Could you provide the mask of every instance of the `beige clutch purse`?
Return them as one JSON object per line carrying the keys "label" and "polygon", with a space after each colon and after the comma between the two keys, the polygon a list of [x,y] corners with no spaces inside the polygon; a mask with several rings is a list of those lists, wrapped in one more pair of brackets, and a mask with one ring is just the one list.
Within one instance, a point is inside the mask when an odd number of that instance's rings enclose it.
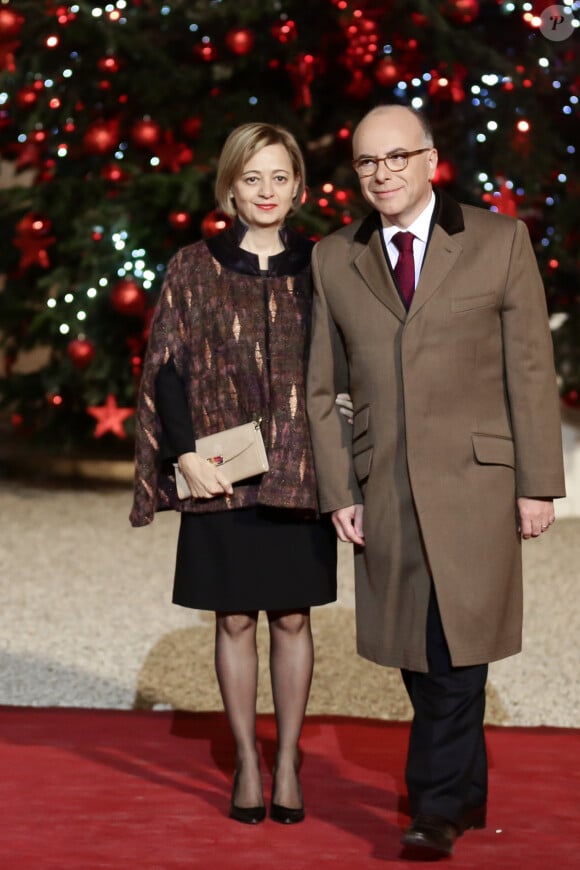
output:
{"label": "beige clutch purse", "polygon": [[[195,447],[197,453],[217,467],[223,470],[231,484],[266,472],[269,466],[259,422],[254,421],[227,430],[197,439]],[[191,493],[184,477],[178,467],[177,463],[174,463],[176,486],[178,499],[191,498]]]}

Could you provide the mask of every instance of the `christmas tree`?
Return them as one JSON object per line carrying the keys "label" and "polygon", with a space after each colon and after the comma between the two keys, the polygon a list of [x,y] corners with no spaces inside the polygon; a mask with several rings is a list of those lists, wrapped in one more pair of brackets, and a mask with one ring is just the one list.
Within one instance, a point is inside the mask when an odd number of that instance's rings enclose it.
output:
{"label": "christmas tree", "polygon": [[320,0],[316,4],[295,0],[166,0],[119,0],[110,3],[0,2],[0,230],[3,242],[0,258],[0,404],[5,422],[4,438],[64,451],[130,449],[135,401],[151,315],[169,257],[180,247],[225,227],[227,219],[214,209],[213,184],[217,156],[230,129],[249,120],[268,120],[290,127],[304,148],[308,169],[309,196],[294,223],[315,239],[366,212],[350,165],[352,129],[365,112],[377,103],[394,102],[423,108],[434,125],[440,160],[436,181],[458,199],[521,217],[528,225],[546,285],[562,396],[568,404],[580,404],[580,294],[577,265],[579,213],[575,147],[578,137],[580,75],[575,60],[578,3],[568,2],[544,12],[546,3],[463,0],[389,0]]}

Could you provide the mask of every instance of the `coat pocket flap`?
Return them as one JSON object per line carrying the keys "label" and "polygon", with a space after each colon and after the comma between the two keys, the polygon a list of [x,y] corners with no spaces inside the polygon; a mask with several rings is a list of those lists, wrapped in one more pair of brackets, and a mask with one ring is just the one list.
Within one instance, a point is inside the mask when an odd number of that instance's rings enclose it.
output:
{"label": "coat pocket flap", "polygon": [[353,456],[353,463],[356,477],[359,483],[365,480],[369,475],[371,467],[373,452],[373,446],[366,448],[361,452]]}
{"label": "coat pocket flap", "polygon": [[352,435],[353,441],[355,440],[368,431],[370,418],[370,406],[366,404],[353,413],[353,426]]}
{"label": "coat pocket flap", "polygon": [[515,454],[513,440],[510,438],[477,433],[472,435],[472,441],[475,458],[479,463],[484,464],[504,465],[513,468],[515,467]]}
{"label": "coat pocket flap", "polygon": [[464,298],[456,298],[451,300],[451,308],[452,312],[459,312],[491,306],[495,299],[495,292],[488,293]]}

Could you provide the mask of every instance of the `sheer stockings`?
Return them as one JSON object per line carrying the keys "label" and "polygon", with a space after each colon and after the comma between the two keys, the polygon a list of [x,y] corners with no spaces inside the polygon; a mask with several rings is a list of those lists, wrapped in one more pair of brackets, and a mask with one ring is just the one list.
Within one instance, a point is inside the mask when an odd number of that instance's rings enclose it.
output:
{"label": "sheer stockings", "polygon": [[[313,646],[309,608],[298,611],[268,611],[270,638],[270,670],[275,713],[278,735],[278,745],[276,761],[274,802],[292,808],[302,807],[302,796],[298,778],[299,758],[298,744],[311,685],[313,666]],[[239,807],[254,807],[264,803],[256,742],[256,708],[258,669],[256,635],[258,612],[241,613],[216,613],[215,666],[225,710],[235,743],[237,776],[235,802]]]}
{"label": "sheer stockings", "polygon": [[303,804],[298,776],[299,760],[298,745],[311,685],[313,669],[313,644],[309,610],[292,612],[269,612],[270,642],[270,670],[278,739],[277,755],[274,774],[273,801],[288,808],[300,808]]}

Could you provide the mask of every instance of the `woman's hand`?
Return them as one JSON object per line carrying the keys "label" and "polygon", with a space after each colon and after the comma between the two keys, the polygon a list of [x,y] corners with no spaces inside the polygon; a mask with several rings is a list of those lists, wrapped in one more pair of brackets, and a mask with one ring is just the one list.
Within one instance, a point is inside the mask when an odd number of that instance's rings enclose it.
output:
{"label": "woman's hand", "polygon": [[340,413],[346,417],[348,422],[352,425],[353,419],[353,403],[349,393],[339,393],[336,397],[335,401]]}
{"label": "woman's hand", "polygon": [[233,487],[222,472],[208,461],[193,451],[179,455],[178,460],[178,466],[185,479],[194,498],[211,498],[215,496],[233,494]]}

